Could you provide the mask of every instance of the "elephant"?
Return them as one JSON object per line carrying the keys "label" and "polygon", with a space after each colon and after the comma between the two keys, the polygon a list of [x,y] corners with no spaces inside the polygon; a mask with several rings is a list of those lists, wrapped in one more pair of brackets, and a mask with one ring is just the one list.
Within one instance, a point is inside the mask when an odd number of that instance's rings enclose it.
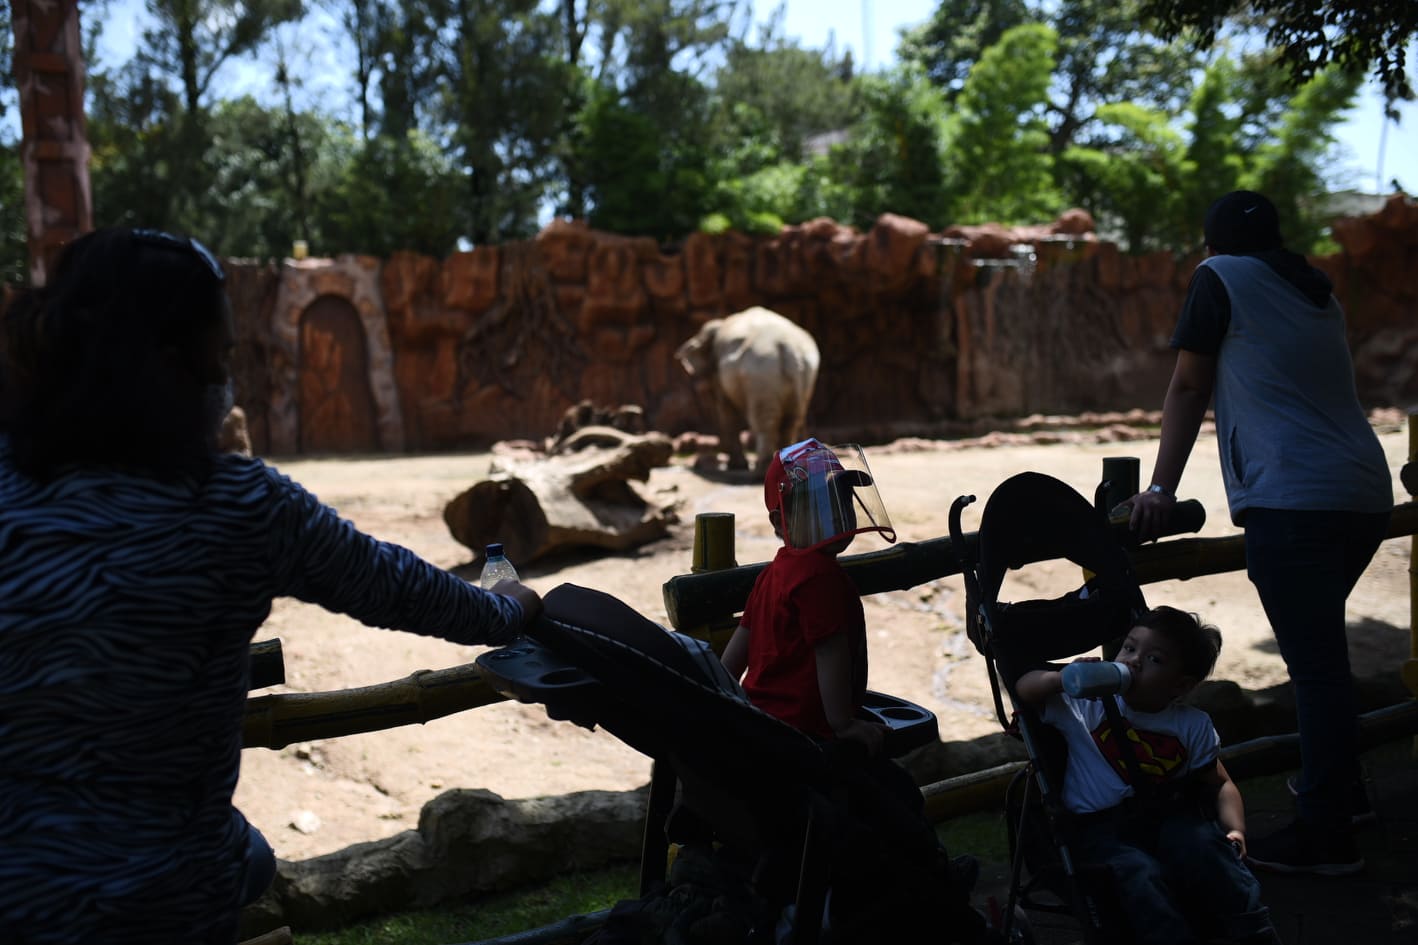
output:
{"label": "elephant", "polygon": [[678,348],[675,355],[689,375],[712,386],[722,451],[728,452],[728,469],[748,468],[739,433],[746,425],[753,439],[757,472],[766,468],[770,452],[804,439],[806,415],[821,361],[817,344],[808,332],[785,317],[762,307],[753,307],[726,317],[710,320]]}

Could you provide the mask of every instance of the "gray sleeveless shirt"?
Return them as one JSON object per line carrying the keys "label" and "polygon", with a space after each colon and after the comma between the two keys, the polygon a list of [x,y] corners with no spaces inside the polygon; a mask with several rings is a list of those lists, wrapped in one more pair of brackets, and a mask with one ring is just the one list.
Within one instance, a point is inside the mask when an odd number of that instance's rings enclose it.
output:
{"label": "gray sleeveless shirt", "polygon": [[1333,295],[1319,308],[1262,260],[1253,257],[1222,255],[1201,262],[1223,281],[1231,304],[1231,320],[1217,357],[1216,414],[1222,473],[1233,523],[1241,524],[1247,508],[1381,512],[1393,507],[1392,479],[1384,453],[1358,399],[1342,310]]}

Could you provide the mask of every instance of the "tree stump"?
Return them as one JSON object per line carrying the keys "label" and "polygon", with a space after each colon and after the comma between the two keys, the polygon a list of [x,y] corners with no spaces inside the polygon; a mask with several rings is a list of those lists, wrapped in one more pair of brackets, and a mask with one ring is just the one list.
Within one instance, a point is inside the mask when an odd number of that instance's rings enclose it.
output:
{"label": "tree stump", "polygon": [[502,542],[509,558],[518,566],[559,551],[587,547],[621,551],[634,548],[667,535],[669,525],[677,520],[674,503],[662,507],[653,503],[629,480],[648,481],[651,469],[668,465],[673,448],[670,438],[660,433],[633,435],[608,427],[586,427],[559,443],[557,453],[538,460],[494,460],[489,477],[449,501],[443,515],[453,537],[475,552],[476,560],[482,560],[487,543]]}

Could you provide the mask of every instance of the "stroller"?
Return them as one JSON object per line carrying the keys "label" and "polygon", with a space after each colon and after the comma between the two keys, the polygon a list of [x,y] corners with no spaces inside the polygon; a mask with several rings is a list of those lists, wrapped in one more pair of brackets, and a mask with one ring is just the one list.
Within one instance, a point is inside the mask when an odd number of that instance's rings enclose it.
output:
{"label": "stroller", "polygon": [[[862,823],[848,797],[872,785],[861,783],[860,767],[834,755],[832,750],[751,705],[706,643],[659,627],[610,595],[564,583],[544,596],[545,614],[524,640],[480,655],[477,665],[498,690],[521,701],[542,703],[550,717],[603,728],[654,760],[641,855],[640,901],[663,895],[680,873],[693,872],[696,882],[722,886],[714,901],[737,903],[732,916],[681,915],[676,935],[685,935],[685,923],[702,919],[740,925],[731,939],[748,943],[881,942],[910,939],[903,930],[919,931],[927,914],[948,941],[949,922],[985,923],[944,869],[929,861],[937,852],[933,831],[927,830],[933,850],[916,857],[908,827],[887,802],[874,822]],[[871,692],[864,710],[889,727],[885,750],[895,756],[938,738],[935,715],[917,705]],[[897,835],[909,838],[903,846],[882,841]],[[675,856],[667,881],[667,861],[673,843]],[[942,909],[942,899],[952,899],[955,909]]]}
{"label": "stroller", "polygon": [[[951,506],[949,521],[952,544],[959,558],[966,589],[967,635],[986,660],[996,714],[1006,731],[1022,739],[1030,762],[1010,784],[1006,797],[1011,877],[1006,923],[1013,919],[1016,904],[1027,910],[1075,915],[1088,945],[1125,942],[1129,938],[1106,870],[1080,869],[1067,843],[1074,817],[1063,806],[1061,794],[1067,752],[1062,737],[1016,696],[1015,683],[1024,673],[1041,668],[1061,668],[1058,662],[1102,647],[1111,654],[1147,607],[1127,552],[1102,506],[1111,483],[1101,482],[1091,504],[1067,484],[1041,473],[1025,472],[1007,479],[994,491],[983,510],[977,543],[967,544],[961,528],[961,512],[975,497],[961,495]],[[1080,588],[1050,600],[1000,601],[999,596],[1007,571],[1060,557],[1082,567],[1085,577]],[[1192,501],[1179,504],[1170,532],[1197,530],[1205,516],[1200,504]],[[1114,730],[1123,730],[1116,705],[1109,698],[1102,701]],[[1137,758],[1124,750],[1122,760],[1136,775]],[[1007,714],[1002,689],[1014,710]]]}

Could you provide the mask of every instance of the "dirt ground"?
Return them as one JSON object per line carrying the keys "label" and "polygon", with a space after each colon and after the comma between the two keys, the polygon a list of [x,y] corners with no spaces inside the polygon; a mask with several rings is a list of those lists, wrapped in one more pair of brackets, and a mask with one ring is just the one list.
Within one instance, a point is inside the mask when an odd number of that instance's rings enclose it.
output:
{"label": "dirt ground", "polygon": [[[247,749],[235,801],[285,859],[300,860],[416,827],[421,806],[447,788],[485,788],[508,798],[552,795],[587,789],[630,789],[648,782],[649,760],[608,734],[549,720],[538,706],[501,703],[417,726],[293,745],[281,751]],[[981,500],[967,510],[965,528],[972,531],[993,487],[1019,470],[1047,471],[1090,496],[1107,456],[1138,456],[1146,479],[1158,446],[1154,439],[1106,442],[1108,434],[1036,437],[1034,442],[990,446],[906,441],[866,451],[900,540],[917,541],[947,535],[947,511],[956,495],[972,492]],[[953,576],[915,589],[872,596],[865,603],[871,650],[870,686],[923,704],[937,713],[944,739],[967,739],[996,731],[983,662],[964,637],[961,580]],[[368,533],[407,546],[444,568],[465,565],[473,555],[452,539],[440,516],[446,501],[488,473],[489,453],[417,457],[278,461],[274,463]],[[734,512],[738,562],[766,561],[777,547],[762,508],[760,483],[707,478],[680,463],[654,471],[647,489],[679,507],[681,520],[668,537],[635,552],[521,569],[523,580],[543,593],[566,581],[613,593],[656,621],[666,622],[661,584],[689,568],[694,516],[701,512]],[[470,662],[480,650],[398,632],[375,630],[312,605],[280,599],[257,637],[283,640],[288,683],[271,691],[325,691],[395,680],[421,668],[437,669]],[[1243,573],[1231,574],[1147,586],[1147,599],[1196,611],[1219,626],[1226,638],[1216,675],[1252,689],[1284,682],[1285,673],[1257,599]],[[1410,539],[1387,541],[1349,601],[1350,641],[1356,673],[1395,672],[1408,655]],[[1180,491],[1203,502],[1208,513],[1203,536],[1233,534],[1222,493],[1214,437],[1202,434]],[[1077,570],[1067,565],[1029,568],[1027,582],[1005,586],[1004,598],[1058,594],[1078,584]],[[1407,432],[1396,421],[1378,427],[1395,477],[1407,454]],[[855,553],[885,546],[877,536],[866,536],[851,549]]]}

